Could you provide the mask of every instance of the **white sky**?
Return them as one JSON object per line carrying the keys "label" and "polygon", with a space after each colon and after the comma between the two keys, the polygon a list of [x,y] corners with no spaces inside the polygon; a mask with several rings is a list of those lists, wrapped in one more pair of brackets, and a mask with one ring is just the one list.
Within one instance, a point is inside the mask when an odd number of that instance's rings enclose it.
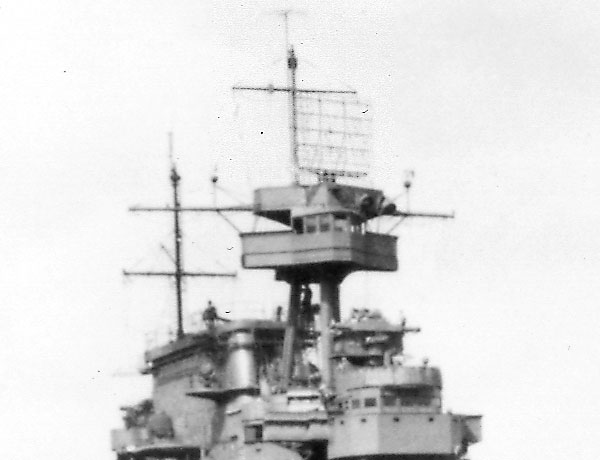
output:
{"label": "white sky", "polygon": [[[144,333],[170,320],[173,294],[167,281],[122,281],[121,268],[167,268],[168,260],[157,245],[170,243],[167,217],[129,215],[125,208],[136,203],[164,205],[169,197],[165,132],[174,130],[186,204],[212,203],[207,177],[217,163],[223,186],[246,198],[257,184],[288,180],[285,102],[279,95],[232,95],[232,84],[285,83],[282,24],[272,10],[290,5],[301,11],[290,20],[291,40],[297,45],[302,85],[352,86],[371,102],[374,114],[373,179],[392,196],[400,192],[404,169],[415,169],[414,208],[458,211],[455,222],[412,221],[400,229],[400,271],[392,275],[351,276],[342,291],[345,308],[367,305],[383,309],[395,320],[400,309],[424,332],[407,343],[410,354],[427,356],[444,371],[446,406],[452,410],[484,414],[484,442],[472,450],[473,460],[594,458],[598,451],[600,376],[598,299],[600,196],[600,8],[596,2],[478,1],[369,1],[228,2],[143,0],[29,1],[0,3],[0,205],[1,225],[0,393],[2,449],[6,459],[110,458],[108,430],[120,424],[118,405],[146,395],[149,382],[133,377],[114,377],[115,370],[133,371],[143,347]],[[207,296],[239,310],[257,305],[269,309],[285,297],[285,287],[273,283],[271,274],[244,275],[237,281],[191,281],[186,294],[188,313],[204,305]],[[236,266],[238,241],[224,223],[190,216],[185,218],[187,267],[217,270]]]}

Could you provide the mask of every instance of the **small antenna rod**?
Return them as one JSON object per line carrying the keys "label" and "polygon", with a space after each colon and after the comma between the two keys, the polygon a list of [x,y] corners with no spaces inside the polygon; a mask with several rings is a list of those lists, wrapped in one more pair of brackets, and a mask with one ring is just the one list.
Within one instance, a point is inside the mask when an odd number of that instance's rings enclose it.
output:
{"label": "small antenna rod", "polygon": [[169,161],[171,165],[172,169],[175,165],[175,163],[173,154],[174,150],[173,143],[173,132],[169,131],[168,134],[168,151]]}
{"label": "small antenna rod", "polygon": [[285,39],[286,53],[288,52],[290,47],[289,40],[289,27],[288,20],[289,14],[294,10],[288,9],[280,11],[280,13],[284,19],[284,27]]}

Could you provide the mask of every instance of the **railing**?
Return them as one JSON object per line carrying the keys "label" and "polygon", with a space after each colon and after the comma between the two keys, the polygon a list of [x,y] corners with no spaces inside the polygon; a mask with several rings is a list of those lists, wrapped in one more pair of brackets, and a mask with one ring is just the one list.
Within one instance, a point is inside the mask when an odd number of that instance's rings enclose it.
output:
{"label": "railing", "polygon": [[[262,305],[258,303],[238,302],[234,302],[228,306],[219,306],[219,315],[230,320],[250,319],[263,320],[270,320],[275,319],[276,306]],[[176,338],[176,330],[168,326],[164,326],[145,333],[145,352],[160,346],[173,342]],[[184,321],[186,333],[196,334],[207,330],[206,324],[202,317],[203,311],[195,311],[185,316]]]}

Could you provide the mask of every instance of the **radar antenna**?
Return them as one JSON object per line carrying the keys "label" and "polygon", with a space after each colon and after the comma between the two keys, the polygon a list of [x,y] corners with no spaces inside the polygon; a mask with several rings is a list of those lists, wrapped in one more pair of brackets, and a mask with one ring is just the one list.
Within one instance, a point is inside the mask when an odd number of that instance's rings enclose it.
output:
{"label": "radar antenna", "polygon": [[[320,105],[323,99],[315,95],[357,95],[355,90],[335,90],[298,88],[296,84],[296,73],[298,62],[293,46],[289,42],[288,16],[292,11],[283,9],[280,13],[284,19],[287,60],[287,69],[288,83],[286,87],[276,87],[271,85],[266,87],[234,86],[232,90],[278,92],[286,92],[288,96],[288,101],[290,150],[293,182],[300,185],[300,172],[305,171],[316,174],[320,181],[326,179],[333,179],[337,176],[351,176],[356,177],[364,174],[354,174],[342,168],[332,168],[330,164],[326,164],[318,158],[323,149],[330,152],[351,151],[346,147],[334,144],[322,145],[308,141],[299,142],[299,133],[304,131],[322,134],[326,132],[333,133],[332,128],[327,131],[310,126],[306,129],[299,129],[298,116],[315,117],[319,113],[308,110],[298,111],[298,103],[301,98],[307,100],[318,101]],[[341,119],[345,119],[345,116],[328,114],[324,116]],[[302,159],[299,153],[303,152]],[[312,99],[307,98],[312,95]]]}

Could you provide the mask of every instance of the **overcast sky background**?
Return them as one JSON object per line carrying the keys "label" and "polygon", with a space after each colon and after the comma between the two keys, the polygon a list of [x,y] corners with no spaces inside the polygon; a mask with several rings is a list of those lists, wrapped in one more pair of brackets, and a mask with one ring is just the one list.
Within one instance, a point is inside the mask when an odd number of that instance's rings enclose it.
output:
{"label": "overcast sky background", "polygon": [[[213,203],[208,177],[217,166],[222,187],[246,201],[255,186],[289,181],[285,100],[280,94],[232,94],[233,84],[285,84],[283,27],[274,10],[290,6],[301,12],[290,17],[290,38],[298,50],[300,85],[356,88],[370,103],[374,116],[372,180],[392,197],[401,193],[404,169],[417,171],[411,201],[416,210],[457,210],[454,222],[410,221],[399,229],[400,272],[386,275],[351,275],[342,289],[343,308],[377,306],[396,321],[400,310],[424,332],[408,341],[408,352],[443,368],[447,409],[484,415],[484,442],[471,450],[473,460],[596,458],[598,450],[600,376],[598,295],[600,206],[600,7],[597,2],[512,1],[276,2],[53,0],[49,1],[6,1],[0,4],[0,204],[1,225],[0,392],[2,451],[8,459],[110,458],[109,429],[120,425],[118,406],[148,395],[149,381],[134,376],[147,333],[172,321],[173,292],[168,281],[122,280],[121,268],[154,269],[170,267],[159,244],[170,245],[170,220],[164,215],[131,215],[126,208],[136,203],[161,205],[169,202],[167,131],[174,131],[184,204]],[[285,298],[285,286],[272,282],[272,274],[242,274],[237,281],[207,280],[189,282],[186,289],[188,323],[209,297],[236,314],[271,309]],[[236,270],[239,247],[235,233],[223,222],[200,216],[185,216],[186,262],[189,269]],[[234,202],[222,193],[219,203]]]}

